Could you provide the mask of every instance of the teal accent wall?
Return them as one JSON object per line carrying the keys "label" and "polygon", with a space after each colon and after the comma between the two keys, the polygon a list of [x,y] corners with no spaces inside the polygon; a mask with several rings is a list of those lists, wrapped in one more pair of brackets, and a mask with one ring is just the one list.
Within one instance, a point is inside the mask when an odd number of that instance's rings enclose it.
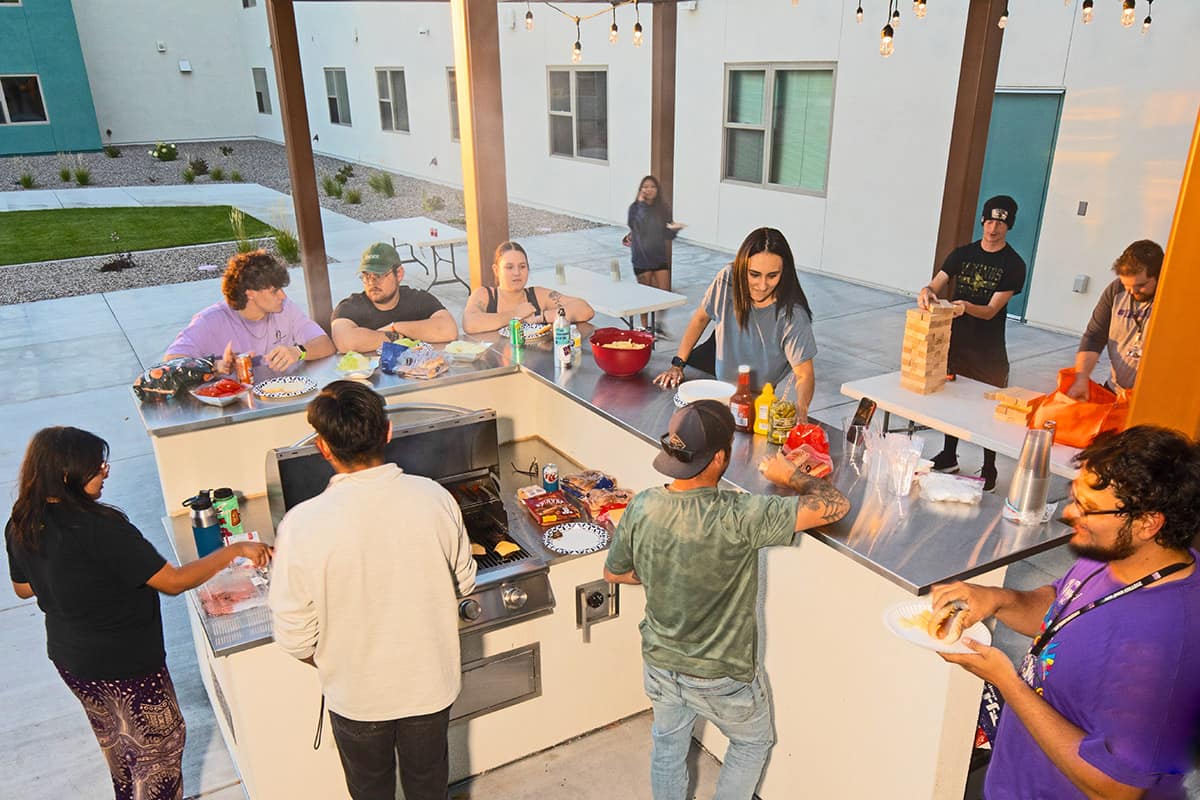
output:
{"label": "teal accent wall", "polygon": [[102,146],[71,0],[26,0],[20,5],[0,4],[0,75],[38,75],[49,122],[43,123],[0,125],[0,157],[12,155],[97,150]]}

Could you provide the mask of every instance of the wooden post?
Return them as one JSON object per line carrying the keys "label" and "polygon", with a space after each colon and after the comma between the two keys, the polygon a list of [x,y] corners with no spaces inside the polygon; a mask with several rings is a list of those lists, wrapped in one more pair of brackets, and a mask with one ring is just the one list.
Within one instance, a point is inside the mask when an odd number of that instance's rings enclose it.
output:
{"label": "wooden post", "polygon": [[301,67],[293,0],[268,0],[266,9],[277,82],[277,89],[284,141],[290,177],[291,191],[306,287],[309,315],[328,333],[330,329],[332,310],[331,294],[313,155]]}
{"label": "wooden post", "polygon": [[[673,206],[674,145],[675,133],[677,24],[677,6],[673,3],[657,3],[653,5],[652,28],[651,125],[650,172],[658,179],[660,186],[660,200]],[[671,242],[667,241],[667,263],[669,276],[672,251]]]}
{"label": "wooden post", "polygon": [[463,173],[463,188],[471,286],[494,285],[495,280],[491,268],[491,254],[496,246],[509,237],[509,229],[498,29],[498,13],[496,0],[451,0],[450,5],[455,58],[456,80]]}
{"label": "wooden post", "polygon": [[972,240],[985,155],[1003,34],[997,23],[1007,0],[970,0],[961,61],[958,87],[934,263],[931,274],[936,274],[942,263],[953,249]]}
{"label": "wooden post", "polygon": [[1156,291],[1152,312],[1147,326],[1144,353],[1139,365],[1127,425],[1154,424],[1177,429],[1194,438],[1200,437],[1200,375],[1195,356],[1195,301],[1200,295],[1200,271],[1195,268],[1200,261],[1200,115],[1198,115],[1175,214]]}

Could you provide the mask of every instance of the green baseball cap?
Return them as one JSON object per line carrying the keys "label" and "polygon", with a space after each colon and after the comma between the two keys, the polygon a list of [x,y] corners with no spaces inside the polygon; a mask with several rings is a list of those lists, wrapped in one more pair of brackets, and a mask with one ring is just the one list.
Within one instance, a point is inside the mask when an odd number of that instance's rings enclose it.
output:
{"label": "green baseball cap", "polygon": [[382,242],[377,242],[366,249],[361,256],[360,270],[380,275],[386,274],[401,264],[401,259],[396,249],[392,245]]}

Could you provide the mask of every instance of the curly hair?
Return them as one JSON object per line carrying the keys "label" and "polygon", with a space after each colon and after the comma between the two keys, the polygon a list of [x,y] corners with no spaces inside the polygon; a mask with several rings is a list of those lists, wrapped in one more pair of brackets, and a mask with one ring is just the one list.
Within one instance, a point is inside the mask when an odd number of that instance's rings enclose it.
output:
{"label": "curly hair", "polygon": [[1101,491],[1111,487],[1128,519],[1154,513],[1162,514],[1163,523],[1154,540],[1161,546],[1170,549],[1187,549],[1197,532],[1197,522],[1200,518],[1200,447],[1178,431],[1156,426],[1139,425],[1118,433],[1102,434],[1075,456],[1075,463],[1093,474],[1097,480],[1090,486]]}
{"label": "curly hair", "polygon": [[1162,247],[1150,240],[1139,240],[1130,244],[1114,262],[1112,269],[1118,276],[1134,276],[1144,271],[1148,278],[1156,278],[1160,273],[1164,255]]}
{"label": "curly hair", "polygon": [[289,284],[290,278],[286,268],[264,249],[238,254],[229,259],[222,281],[222,292],[229,306],[235,310],[245,309],[247,302],[246,291],[282,288]]}

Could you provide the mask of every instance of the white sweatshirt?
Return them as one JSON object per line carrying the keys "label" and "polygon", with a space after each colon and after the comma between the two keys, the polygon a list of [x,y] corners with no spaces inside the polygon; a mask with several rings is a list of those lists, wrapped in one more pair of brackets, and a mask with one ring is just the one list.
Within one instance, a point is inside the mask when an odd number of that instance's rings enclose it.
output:
{"label": "white sweatshirt", "polygon": [[456,594],[465,595],[474,590],[476,567],[458,505],[447,491],[431,479],[407,475],[394,463],[334,476],[323,493],[289,510],[278,529],[269,600],[276,644],[298,659],[314,657],[329,709],[356,721],[380,721],[433,713],[451,705],[460,690],[461,678]]}

